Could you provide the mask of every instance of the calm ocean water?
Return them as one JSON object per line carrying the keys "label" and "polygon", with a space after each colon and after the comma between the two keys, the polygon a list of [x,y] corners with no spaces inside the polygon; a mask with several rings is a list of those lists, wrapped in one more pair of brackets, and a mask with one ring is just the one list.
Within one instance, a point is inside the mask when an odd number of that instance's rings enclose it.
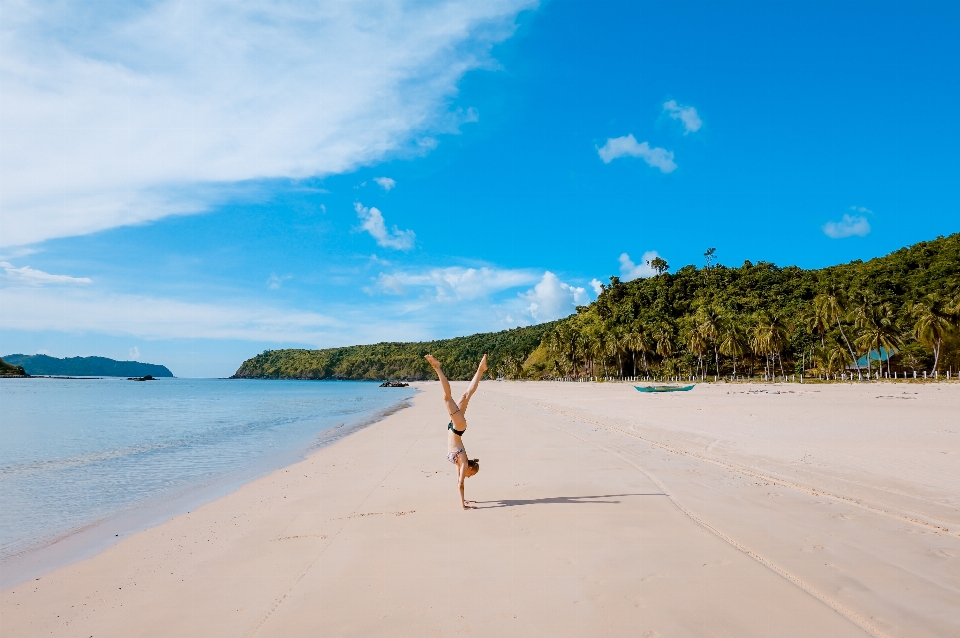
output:
{"label": "calm ocean water", "polygon": [[166,379],[150,382],[136,382],[118,379],[0,379],[0,559],[45,545],[76,530],[150,504],[211,485],[241,482],[293,462],[316,444],[320,433],[342,424],[351,425],[370,420],[413,395],[413,390],[380,388],[369,382],[340,382]]}

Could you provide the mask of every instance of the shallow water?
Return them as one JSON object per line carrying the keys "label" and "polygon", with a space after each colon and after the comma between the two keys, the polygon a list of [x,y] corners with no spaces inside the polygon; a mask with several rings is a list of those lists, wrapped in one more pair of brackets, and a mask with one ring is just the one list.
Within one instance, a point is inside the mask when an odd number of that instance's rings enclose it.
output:
{"label": "shallow water", "polygon": [[138,383],[122,379],[32,379],[0,380],[0,560],[50,543],[75,531],[153,503],[214,484],[246,480],[293,462],[317,442],[318,435],[338,425],[363,422],[412,396],[412,389],[379,388],[372,382],[269,381],[210,379],[166,379]]}

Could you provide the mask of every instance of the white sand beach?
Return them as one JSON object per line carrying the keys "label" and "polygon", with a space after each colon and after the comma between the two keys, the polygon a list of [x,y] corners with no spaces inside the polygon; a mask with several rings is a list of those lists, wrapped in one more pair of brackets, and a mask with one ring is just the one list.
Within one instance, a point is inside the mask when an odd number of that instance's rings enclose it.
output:
{"label": "white sand beach", "polygon": [[0,592],[0,625],[4,636],[614,636],[958,636],[960,626],[960,384],[747,385],[707,384],[686,393],[640,394],[629,384],[485,382],[470,404],[466,451],[481,460],[481,473],[467,481],[467,498],[477,500],[477,510],[460,510],[453,465],[446,461],[446,420],[438,383],[422,383],[414,405],[203,507],[127,538],[95,557]]}

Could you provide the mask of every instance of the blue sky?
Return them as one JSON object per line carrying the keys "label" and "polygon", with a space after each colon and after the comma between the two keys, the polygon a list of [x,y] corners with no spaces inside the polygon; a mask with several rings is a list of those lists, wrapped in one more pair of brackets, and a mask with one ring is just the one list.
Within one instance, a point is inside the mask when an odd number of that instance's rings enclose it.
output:
{"label": "blue sky", "polygon": [[702,262],[704,249],[716,246],[719,262],[737,267],[746,259],[814,267],[878,256],[908,244],[960,231],[959,171],[960,9],[952,2],[532,2],[527,0],[406,2],[388,0],[350,3],[99,3],[93,11],[59,3],[5,3],[0,49],[0,353],[99,355],[167,364],[178,376],[229,376],[244,359],[265,349],[440,338],[525,325],[564,316],[596,296],[596,283],[650,274],[643,261],[659,254],[674,267]]}

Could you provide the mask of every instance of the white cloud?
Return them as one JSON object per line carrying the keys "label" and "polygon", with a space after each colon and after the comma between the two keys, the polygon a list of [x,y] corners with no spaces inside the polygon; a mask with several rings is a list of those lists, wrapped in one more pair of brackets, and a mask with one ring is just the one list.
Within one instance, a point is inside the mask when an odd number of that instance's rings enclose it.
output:
{"label": "white cloud", "polygon": [[128,354],[130,360],[136,360],[140,358],[140,353],[139,348],[135,346],[135,347],[129,349]]}
{"label": "white cloud", "polygon": [[588,303],[589,299],[586,289],[581,287],[575,287],[563,282],[550,271],[546,271],[533,289],[521,295],[523,299],[530,303],[524,311],[537,322],[544,322],[567,316],[574,312],[576,306]]}
{"label": "white cloud", "polygon": [[620,276],[622,281],[630,281],[639,278],[645,278],[653,276],[657,273],[654,270],[649,264],[649,262],[659,257],[658,251],[648,251],[643,254],[639,264],[635,264],[626,252],[619,256],[620,268]]}
{"label": "white cloud", "polygon": [[392,231],[388,231],[381,211],[374,207],[370,208],[363,207],[359,202],[354,204],[355,211],[362,221],[361,228],[369,233],[376,241],[378,245],[399,250],[411,250],[415,244],[415,233],[411,230],[399,230],[395,224]]}
{"label": "white cloud", "polygon": [[694,107],[681,105],[674,100],[669,100],[663,104],[663,111],[669,113],[670,117],[681,121],[685,129],[685,135],[699,130],[702,125],[702,121]]}
{"label": "white cloud", "polygon": [[287,280],[292,279],[292,275],[277,276],[274,272],[268,279],[266,283],[269,289],[274,290],[281,288],[283,282]]}
{"label": "white cloud", "polygon": [[861,213],[873,214],[873,211],[865,207],[861,206],[859,207],[855,206],[851,206],[849,210]]}
{"label": "white cloud", "polygon": [[373,179],[377,184],[381,186],[384,190],[388,192],[397,185],[394,179],[387,177],[377,177]]}
{"label": "white cloud", "polygon": [[377,280],[376,288],[382,292],[394,295],[405,295],[408,288],[430,290],[429,296],[441,302],[478,299],[508,289],[531,284],[538,279],[535,271],[516,269],[445,267],[432,269],[417,273],[397,272],[389,274],[380,273]]}
{"label": "white cloud", "polygon": [[822,226],[823,232],[829,237],[835,239],[844,238],[856,235],[861,237],[865,236],[871,231],[871,227],[867,219],[864,216],[844,214],[842,220],[838,222],[830,221]]}
{"label": "white cloud", "polygon": [[603,284],[597,279],[595,278],[590,281],[590,284],[596,296],[599,296],[603,291]]}
{"label": "white cloud", "polygon": [[664,173],[670,173],[678,167],[673,160],[675,153],[659,147],[651,148],[647,142],[638,143],[632,134],[617,138],[609,138],[603,147],[598,148],[598,154],[605,163],[609,163],[613,160],[628,155],[642,158],[649,166],[658,168]]}
{"label": "white cloud", "polygon": [[92,279],[85,277],[80,278],[64,275],[57,275],[51,274],[25,266],[18,268],[7,262],[0,262],[0,266],[5,270],[5,279],[14,284],[34,286],[40,286],[52,284],[57,285],[83,285],[92,284]]}
{"label": "white cloud", "polygon": [[235,196],[232,185],[242,181],[319,176],[345,172],[395,154],[424,153],[437,145],[436,136],[477,117],[473,109],[451,111],[449,101],[466,71],[490,65],[489,48],[513,34],[516,13],[536,5],[536,0],[450,0],[422,3],[389,0],[297,2],[293,0],[240,2],[159,0],[125,5],[121,12],[115,3],[86,4],[5,2],[0,104],[0,243],[19,245],[202,210]]}

